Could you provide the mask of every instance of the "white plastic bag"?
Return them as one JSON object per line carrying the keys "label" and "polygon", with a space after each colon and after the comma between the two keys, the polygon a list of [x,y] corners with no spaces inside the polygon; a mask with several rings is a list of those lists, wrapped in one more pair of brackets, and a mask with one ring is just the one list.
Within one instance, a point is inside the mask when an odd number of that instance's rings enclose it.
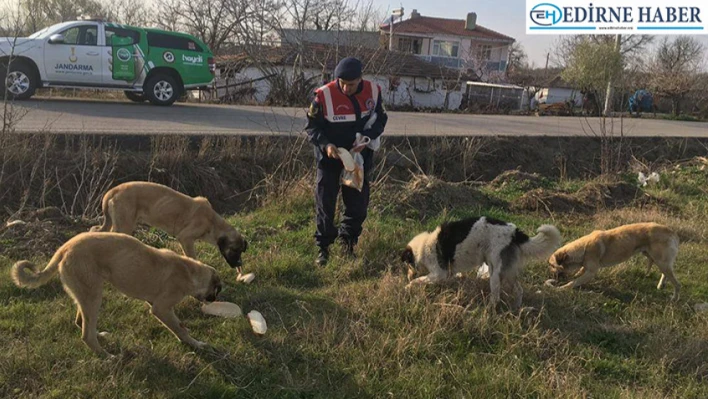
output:
{"label": "white plastic bag", "polygon": [[359,152],[353,153],[345,150],[340,152],[340,158],[342,159],[345,166],[342,171],[341,178],[342,184],[360,191],[362,190],[364,181],[364,161],[362,156]]}

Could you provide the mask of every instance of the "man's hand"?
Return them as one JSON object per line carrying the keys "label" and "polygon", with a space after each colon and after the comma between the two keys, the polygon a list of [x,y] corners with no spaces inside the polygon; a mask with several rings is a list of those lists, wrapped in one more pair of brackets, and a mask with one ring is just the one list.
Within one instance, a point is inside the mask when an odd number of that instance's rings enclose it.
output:
{"label": "man's hand", "polygon": [[326,153],[329,158],[334,159],[340,159],[337,148],[334,144],[328,144],[326,147]]}

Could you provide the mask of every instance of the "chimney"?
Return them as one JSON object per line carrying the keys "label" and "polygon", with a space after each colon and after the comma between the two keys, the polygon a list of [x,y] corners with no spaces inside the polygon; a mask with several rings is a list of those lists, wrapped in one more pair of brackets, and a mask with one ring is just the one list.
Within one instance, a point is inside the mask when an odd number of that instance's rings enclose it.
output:
{"label": "chimney", "polygon": [[418,18],[422,15],[419,13],[418,13],[417,9],[413,9],[411,13],[410,19]]}
{"label": "chimney", "polygon": [[467,17],[465,27],[466,30],[473,30],[476,28],[476,24],[477,16],[475,12],[471,12],[467,14]]}

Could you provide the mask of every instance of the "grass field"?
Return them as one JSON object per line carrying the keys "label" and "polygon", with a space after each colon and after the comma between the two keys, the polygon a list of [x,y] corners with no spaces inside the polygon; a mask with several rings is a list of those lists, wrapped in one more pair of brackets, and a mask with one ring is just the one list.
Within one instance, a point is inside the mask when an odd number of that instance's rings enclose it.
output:
{"label": "grass field", "polygon": [[[107,286],[98,328],[111,334],[100,343],[119,360],[97,359],[83,343],[73,321],[75,307],[57,280],[35,290],[17,289],[9,278],[9,269],[18,259],[9,252],[0,256],[0,329],[0,397],[85,398],[339,398],[708,398],[708,314],[695,311],[694,304],[708,302],[708,205],[706,184],[708,172],[693,164],[664,171],[661,182],[642,193],[652,199],[590,212],[521,211],[511,205],[531,190],[524,182],[464,187],[439,183],[433,191],[447,188],[461,196],[458,207],[432,195],[425,206],[409,191],[411,184],[397,186],[392,183],[374,187],[370,211],[355,261],[346,260],[335,246],[331,263],[324,268],[315,267],[313,204],[309,179],[291,190],[287,197],[272,198],[255,211],[229,218],[248,237],[250,246],[244,257],[246,271],[257,274],[252,285],[236,284],[236,272],[228,267],[214,248],[200,245],[200,259],[216,267],[226,284],[220,300],[235,302],[246,312],[258,309],[268,321],[268,334],[255,337],[246,319],[223,319],[201,314],[197,300],[184,300],[176,311],[196,339],[209,342],[211,349],[196,352],[184,345],[150,315],[147,304],[123,296]],[[501,307],[495,316],[485,309],[488,284],[469,276],[443,286],[405,290],[406,275],[397,257],[409,239],[423,229],[431,229],[442,221],[480,213],[513,222],[531,235],[541,223],[552,223],[560,229],[566,242],[597,229],[638,221],[660,221],[678,229],[682,242],[675,270],[684,290],[678,303],[670,303],[672,288],[656,289],[660,274],[655,267],[647,276],[642,257],[600,272],[596,279],[577,292],[558,291],[543,284],[550,276],[544,261],[531,262],[522,275],[525,310],[514,314]],[[536,188],[549,192],[577,193],[588,182],[539,180]],[[176,248],[174,241],[157,231],[142,231],[138,237],[153,246]],[[32,260],[45,265],[49,256],[39,255]],[[20,238],[5,239],[8,247]]]}

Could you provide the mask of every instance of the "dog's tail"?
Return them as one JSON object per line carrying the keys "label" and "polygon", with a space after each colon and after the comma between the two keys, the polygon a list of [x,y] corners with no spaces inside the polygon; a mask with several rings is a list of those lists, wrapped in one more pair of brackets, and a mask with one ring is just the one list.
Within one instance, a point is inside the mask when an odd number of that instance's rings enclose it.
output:
{"label": "dog's tail", "polygon": [[95,226],[90,229],[91,232],[109,232],[112,227],[112,218],[111,216],[114,203],[113,199],[111,195],[107,195],[103,198],[102,205],[102,210],[104,217],[104,223],[100,226]]}
{"label": "dog's tail", "polygon": [[537,230],[537,235],[520,245],[520,249],[525,257],[534,258],[546,258],[553,254],[554,251],[559,248],[562,241],[561,235],[558,229],[551,225],[542,225]]}
{"label": "dog's tail", "polygon": [[11,276],[14,282],[18,287],[25,288],[36,288],[45,284],[58,272],[59,266],[64,257],[64,251],[60,249],[60,250],[56,252],[44,270],[38,272],[36,266],[32,263],[26,260],[20,261],[14,264],[11,271]]}

